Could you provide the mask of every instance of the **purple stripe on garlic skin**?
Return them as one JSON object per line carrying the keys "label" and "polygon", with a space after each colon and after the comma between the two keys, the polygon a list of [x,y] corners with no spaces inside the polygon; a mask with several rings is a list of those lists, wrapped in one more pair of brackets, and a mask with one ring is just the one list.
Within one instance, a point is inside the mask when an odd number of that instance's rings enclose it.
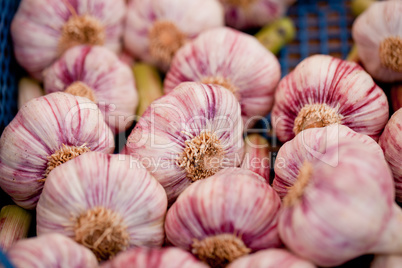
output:
{"label": "purple stripe on garlic skin", "polygon": [[385,82],[389,82],[402,81],[402,19],[401,15],[402,11],[402,2],[398,1],[381,1],[383,2],[374,3],[363,13],[355,20],[352,30],[353,39],[357,47],[359,58],[369,73],[377,80]]}
{"label": "purple stripe on garlic skin", "polygon": [[177,267],[184,268],[208,268],[208,266],[198,260],[191,254],[179,248],[170,247],[166,248],[158,249],[141,248],[137,248],[131,249],[121,253],[111,260],[102,264],[101,267],[104,268],[137,267],[146,268],[164,268],[169,267],[173,268]]}
{"label": "purple stripe on garlic skin", "polygon": [[370,268],[400,268],[400,267],[402,263],[402,255],[376,255],[371,263]]}
{"label": "purple stripe on garlic skin", "polygon": [[[218,267],[252,251],[281,246],[281,242],[278,235],[277,226],[278,212],[281,206],[280,199],[274,190],[266,183],[265,179],[253,172],[239,168],[227,168],[205,180],[198,181],[186,189],[168,211],[165,224],[165,229],[168,240],[174,245],[190,251],[213,267]],[[207,258],[208,253],[212,256],[217,256],[216,260]],[[228,253],[223,257],[218,251]]]}
{"label": "purple stripe on garlic skin", "polygon": [[228,28],[221,27],[204,32],[191,42],[186,45],[177,52],[172,62],[171,66],[164,82],[164,89],[165,93],[169,93],[178,85],[183,82],[190,81],[195,81],[205,83],[215,83],[225,87],[232,91],[239,100],[241,107],[243,120],[247,128],[252,127],[255,121],[268,114],[273,105],[275,89],[279,81],[281,74],[279,62],[273,54],[264,47],[253,37],[247,34]]}
{"label": "purple stripe on garlic skin", "polygon": [[[164,220],[167,208],[167,198],[163,188],[140,163],[132,161],[127,157],[119,155],[110,155],[94,152],[88,152],[58,167],[50,173],[37,207],[37,232],[39,236],[54,232],[63,234],[88,247],[95,253],[100,260],[106,260],[121,251],[134,246],[159,247],[164,243]],[[96,212],[102,210],[103,216]]]}
{"label": "purple stripe on garlic skin", "polygon": [[386,126],[383,133],[380,138],[379,143],[381,147],[384,152],[385,157],[392,171],[394,179],[396,200],[399,202],[402,202],[402,144],[402,108],[393,114]]}
{"label": "purple stripe on garlic skin", "polygon": [[[121,47],[120,40],[123,33],[123,20],[125,13],[126,6],[124,0],[99,0],[95,1],[85,0],[23,0],[21,3],[11,25],[11,32],[13,39],[15,54],[18,61],[29,73],[37,79],[43,80],[42,71],[60,56],[64,50],[70,46],[82,44],[103,45],[115,52],[120,51]],[[79,24],[82,30],[71,25],[71,19],[75,17],[82,17],[86,15],[91,17],[91,24]],[[71,27],[64,27],[75,33],[76,40],[70,39],[69,43],[63,37],[63,27],[69,20]]]}
{"label": "purple stripe on garlic skin", "polygon": [[313,264],[292,254],[284,249],[269,249],[265,250],[262,250],[250,255],[242,257],[236,260],[232,263],[228,265],[228,268],[247,268],[251,267],[256,268],[313,268],[317,267]]}
{"label": "purple stripe on garlic skin", "polygon": [[[188,40],[192,39],[200,33],[208,29],[223,26],[224,20],[223,8],[217,0],[131,0],[128,5],[128,10],[124,35],[124,44],[128,51],[143,61],[157,66],[164,71],[167,71],[171,58],[179,47]],[[159,43],[150,38],[154,26],[162,23],[173,23],[166,30],[160,37]],[[155,55],[151,47],[156,47],[162,44],[160,58],[157,50]]]}
{"label": "purple stripe on garlic skin", "polygon": [[286,246],[299,256],[310,260],[319,266],[330,267],[339,265],[361,255],[370,253],[393,254],[402,254],[402,239],[400,229],[402,222],[402,211],[394,201],[394,189],[391,171],[384,159],[379,158],[378,153],[372,150],[365,144],[350,142],[344,142],[327,148],[327,154],[340,160],[337,166],[332,166],[317,159],[306,161],[303,167],[303,173],[299,176],[298,181],[289,191],[284,200],[278,223],[281,238]]}
{"label": "purple stripe on garlic skin", "polygon": [[272,124],[280,141],[285,142],[291,139],[302,130],[313,127],[321,127],[337,123],[347,126],[357,132],[368,135],[377,141],[388,119],[389,113],[388,101],[384,92],[375,83],[369,75],[356,63],[344,61],[327,55],[315,55],[305,59],[289,74],[281,80],[275,94],[275,102],[272,112]]}
{"label": "purple stripe on garlic skin", "polygon": [[76,243],[69,238],[59,234],[53,233],[41,236],[18,241],[7,253],[9,259],[15,268],[21,268],[60,267],[83,268],[81,267],[94,268],[98,267],[98,262],[94,254],[88,249]]}
{"label": "purple stripe on garlic skin", "polygon": [[[243,126],[240,111],[240,106],[237,100],[231,92],[224,88],[216,85],[207,85],[199,83],[187,82],[180,85],[169,94],[153,102],[143,115],[128,138],[125,153],[141,161],[144,165],[162,185],[166,190],[170,204],[174,202],[178,195],[194,181],[207,177],[219,170],[226,167],[236,167],[240,165],[243,158]],[[191,141],[198,138],[203,140],[203,134],[212,134],[217,140],[210,143],[204,141],[198,145],[191,145]],[[192,161],[184,161],[184,154],[189,153],[190,146],[194,146],[193,155],[200,156],[199,160]],[[202,148],[216,149],[216,153],[209,155],[201,154]],[[202,174],[194,172],[187,168],[193,168]],[[188,162],[189,166],[184,163]]]}
{"label": "purple stripe on garlic skin", "polygon": [[[116,133],[126,130],[133,123],[135,111],[138,103],[138,97],[132,72],[128,66],[119,60],[117,56],[109,50],[103,47],[97,46],[77,46],[66,51],[63,56],[44,72],[44,85],[46,93],[50,93],[60,91],[64,91],[85,97],[90,97],[92,101],[96,102],[100,109],[104,113],[105,120],[113,132]],[[78,89],[74,91],[70,90],[78,83],[83,83],[82,87],[86,89],[85,91]],[[90,94],[86,92],[90,90]]]}
{"label": "purple stripe on garlic skin", "polygon": [[[78,97],[65,93],[54,93],[31,100],[21,108],[13,120],[5,129],[0,139],[0,187],[13,198],[14,202],[25,209],[34,209],[44,186],[44,180],[50,170],[50,157],[68,145],[80,150],[83,149],[108,153],[112,153],[114,149],[114,135],[106,124],[100,111],[97,106],[86,98]],[[63,159],[68,161],[69,157]]]}
{"label": "purple stripe on garlic skin", "polygon": [[384,159],[384,155],[380,147],[373,139],[366,135],[355,132],[346,126],[336,124],[321,128],[313,128],[304,130],[291,140],[287,142],[280,148],[275,161],[275,177],[272,186],[282,199],[288,192],[290,187],[294,185],[296,181],[302,166],[305,161],[319,160],[333,166],[337,165],[342,159],[337,158],[333,159],[327,149],[334,145],[348,141],[363,144],[372,151],[376,153],[379,159]]}

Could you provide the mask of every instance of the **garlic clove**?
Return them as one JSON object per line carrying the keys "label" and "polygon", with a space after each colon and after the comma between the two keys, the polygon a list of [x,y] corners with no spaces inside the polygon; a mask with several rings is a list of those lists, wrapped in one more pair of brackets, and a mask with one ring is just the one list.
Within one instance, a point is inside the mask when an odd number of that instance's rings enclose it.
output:
{"label": "garlic clove", "polygon": [[207,268],[208,266],[201,262],[197,260],[194,256],[187,252],[183,250],[178,248],[170,247],[159,249],[140,248],[142,247],[128,250],[119,254],[113,259],[101,265],[102,268],[111,268],[130,267],[153,268],[177,267],[184,268]]}
{"label": "garlic clove", "polygon": [[387,124],[380,138],[379,143],[381,147],[384,152],[385,157],[392,171],[394,179],[396,200],[399,202],[402,202],[402,152],[401,150],[402,146],[402,124],[401,126],[402,118],[402,108],[393,114],[391,118]]}
{"label": "garlic clove", "polygon": [[96,46],[77,46],[68,50],[52,65],[44,72],[44,85],[46,93],[62,91],[78,96],[85,97],[96,103],[103,114],[106,122],[114,133],[118,133],[123,131],[130,127],[134,121],[134,116],[138,101],[138,97],[134,78],[130,68],[120,61],[116,55],[104,47]]}
{"label": "garlic clove", "polygon": [[226,89],[216,85],[209,85],[188,82],[181,84],[169,94],[153,102],[145,112],[128,138],[126,146],[125,153],[129,154],[134,158],[139,159],[143,164],[163,186],[167,193],[170,204],[174,202],[178,195],[194,181],[208,177],[225,167],[236,167],[240,165],[243,158],[243,126],[240,114],[240,105],[232,93]]}
{"label": "garlic clove", "polygon": [[275,88],[279,82],[280,76],[280,66],[278,61],[274,55],[268,51],[253,37],[235,30],[221,27],[203,32],[194,40],[179,50],[174,58],[173,62],[164,82],[164,89],[165,93],[169,93],[182,82],[191,81],[195,81],[207,84],[218,84],[230,90],[238,99],[241,105],[241,110],[244,123],[246,128],[251,128],[255,122],[268,114],[273,105]]}
{"label": "garlic clove", "polygon": [[270,146],[268,142],[265,138],[260,135],[256,134],[249,134],[245,139],[245,155],[241,165],[241,168],[247,169],[252,171],[256,173],[265,179],[267,183],[270,183]]}
{"label": "garlic clove", "polygon": [[165,224],[165,229],[168,240],[174,245],[190,251],[212,267],[223,267],[232,261],[250,252],[281,245],[277,230],[277,218],[280,207],[280,199],[273,189],[266,183],[264,179],[255,173],[248,170],[237,168],[226,168],[208,179],[198,181],[186,189],[168,211]]}
{"label": "garlic clove", "polygon": [[139,162],[132,161],[127,157],[120,155],[109,155],[96,152],[90,152],[74,159],[58,167],[50,173],[37,207],[37,232],[39,236],[49,233],[60,233],[72,238],[76,241],[92,250],[99,260],[107,260],[119,252],[134,246],[160,247],[164,240],[163,224],[167,208],[167,198],[163,188]]}
{"label": "garlic clove", "polygon": [[203,31],[216,27],[223,26],[224,22],[222,6],[215,0],[194,0],[190,1],[184,0],[137,0],[129,2],[128,7],[124,37],[124,45],[134,56],[145,62],[157,66],[165,72],[169,67],[170,62],[175,53],[180,47]]}
{"label": "garlic clove", "polygon": [[376,153],[379,159],[384,159],[384,155],[380,147],[373,139],[366,135],[358,133],[343,125],[332,125],[322,128],[317,128],[307,129],[298,134],[295,138],[287,142],[280,148],[275,161],[275,178],[272,185],[281,198],[285,197],[289,190],[297,181],[302,166],[305,161],[319,160],[333,166],[337,165],[343,159],[333,158],[328,151],[330,147],[347,141],[356,143],[363,144],[372,151]]}
{"label": "garlic clove", "polygon": [[11,30],[14,46],[15,54],[18,61],[32,76],[39,80],[43,80],[42,71],[60,56],[64,51],[73,46],[82,44],[95,45],[103,45],[117,53],[121,48],[120,40],[123,33],[123,18],[125,14],[125,5],[124,0],[99,0],[96,3],[88,0],[79,1],[74,4],[67,1],[53,0],[49,1],[45,0],[28,0],[22,2],[19,7],[11,25]]}
{"label": "garlic clove", "polygon": [[402,262],[402,255],[376,255],[370,266],[370,268],[399,268]]}
{"label": "garlic clove", "polygon": [[275,102],[272,112],[272,123],[279,140],[285,142],[291,139],[304,129],[325,126],[338,123],[347,126],[356,132],[368,135],[377,141],[388,119],[389,109],[386,95],[360,66],[355,63],[341,60],[327,55],[314,55],[303,60],[292,72],[282,79],[277,88],[275,95]]}
{"label": "garlic clove", "polygon": [[48,95],[31,100],[21,108],[11,123],[6,127],[0,139],[0,187],[20,206],[27,209],[34,209],[37,202],[47,176],[52,169],[68,160],[89,150],[110,153],[114,151],[114,136],[104,121],[103,117],[96,105],[85,98],[75,96],[65,93],[53,93]]}
{"label": "garlic clove", "polygon": [[382,1],[371,4],[369,8],[356,19],[353,25],[352,32],[353,38],[358,50],[359,57],[367,71],[376,79],[380,81],[387,82],[402,81],[402,30],[400,26],[402,23],[402,19],[400,15],[402,12],[402,2],[398,1]]}
{"label": "garlic clove", "polygon": [[19,240],[27,237],[28,231],[30,227],[32,215],[27,211],[15,205],[9,205],[2,207],[0,214],[0,249],[4,251],[8,250],[15,242]]}
{"label": "garlic clove", "polygon": [[85,247],[78,244],[69,238],[59,234],[54,233],[18,241],[7,253],[8,256],[15,268],[34,267],[70,267],[75,268],[84,267],[93,268],[98,267],[98,263],[93,253]]}
{"label": "garlic clove", "polygon": [[33,99],[44,95],[44,94],[43,90],[39,84],[39,82],[35,80],[30,78],[25,77],[20,79],[18,86],[18,109],[20,109],[25,104],[29,101]]}
{"label": "garlic clove", "polygon": [[261,250],[256,253],[245,256],[240,258],[236,260],[232,263],[227,266],[229,268],[246,268],[250,267],[279,268],[313,268],[317,267],[313,264],[292,254],[286,250],[282,249],[268,249],[264,250]]}

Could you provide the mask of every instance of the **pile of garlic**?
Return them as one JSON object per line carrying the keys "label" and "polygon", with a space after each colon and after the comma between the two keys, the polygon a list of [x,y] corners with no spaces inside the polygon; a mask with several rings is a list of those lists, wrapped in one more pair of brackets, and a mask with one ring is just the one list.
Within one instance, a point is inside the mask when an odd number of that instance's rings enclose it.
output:
{"label": "pile of garlic", "polygon": [[[374,4],[356,20],[353,31],[362,65],[325,55],[309,56],[281,80],[280,62],[265,44],[284,43],[276,34],[285,28],[292,31],[289,19],[277,20],[294,1],[259,0],[22,0],[11,29],[17,59],[32,77],[22,80],[19,112],[0,137],[0,186],[18,206],[8,206],[0,211],[0,246],[15,267],[256,267],[306,268],[338,266],[365,254],[377,254],[371,267],[402,267],[402,210],[395,201],[402,202],[402,108],[390,116],[387,96],[375,81],[399,81],[401,76],[402,26],[400,16],[402,3],[394,0]],[[268,124],[266,117],[271,112],[272,131],[282,143],[273,162],[271,143],[254,126],[257,121]],[[31,210],[36,210],[36,237],[26,238],[31,220]],[[400,86],[394,85],[392,96],[395,111],[399,108]],[[260,27],[272,23],[255,36],[239,31],[252,27]],[[126,131],[134,124],[120,154],[114,153]],[[164,81],[159,77],[159,72],[166,72]]]}

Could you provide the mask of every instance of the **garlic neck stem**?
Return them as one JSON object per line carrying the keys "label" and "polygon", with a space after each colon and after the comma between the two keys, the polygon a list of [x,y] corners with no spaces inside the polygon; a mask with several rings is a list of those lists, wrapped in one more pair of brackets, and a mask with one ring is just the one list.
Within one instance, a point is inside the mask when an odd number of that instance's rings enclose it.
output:
{"label": "garlic neck stem", "polygon": [[402,38],[396,36],[392,36],[383,40],[380,45],[379,49],[379,53],[381,64],[386,67],[394,71],[398,72],[402,72]]}
{"label": "garlic neck stem", "polygon": [[241,256],[249,254],[251,250],[245,246],[244,242],[239,238],[232,234],[221,234],[219,235],[211,236],[204,239],[200,241],[194,238],[194,242],[192,245],[192,253],[195,255],[201,260],[209,265],[213,268],[217,268],[224,267],[228,264]]}
{"label": "garlic neck stem", "polygon": [[85,97],[94,102],[96,101],[96,98],[93,90],[84,83],[80,81],[76,81],[69,86],[67,88],[64,92],[71,94],[76,96]]}
{"label": "garlic neck stem", "polygon": [[333,124],[340,124],[343,116],[338,113],[337,109],[331,107],[324,103],[319,104],[306,104],[299,112],[294,122],[294,126],[293,130],[296,135],[302,131],[306,129],[311,128],[324,127]]}
{"label": "garlic neck stem", "polygon": [[310,181],[313,171],[313,167],[311,163],[307,161],[305,161],[299,171],[299,173],[297,179],[295,183],[289,190],[286,196],[284,197],[283,204],[285,207],[289,207],[293,206],[299,202],[301,197],[303,196],[305,188],[306,188]]}

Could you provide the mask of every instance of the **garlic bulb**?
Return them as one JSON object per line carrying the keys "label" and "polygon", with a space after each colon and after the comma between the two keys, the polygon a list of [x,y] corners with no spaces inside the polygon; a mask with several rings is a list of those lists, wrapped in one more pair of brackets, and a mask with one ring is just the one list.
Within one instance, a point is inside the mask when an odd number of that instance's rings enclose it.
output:
{"label": "garlic bulb", "polygon": [[359,57],[367,71],[376,79],[385,82],[402,81],[402,29],[400,26],[402,23],[401,13],[402,13],[402,1],[383,1],[371,4],[370,7],[355,20],[352,30],[353,38],[357,47]]}
{"label": "garlic bulb", "polygon": [[230,90],[238,99],[241,105],[242,115],[246,128],[252,127],[253,123],[262,117],[266,116],[272,108],[274,92],[280,78],[280,66],[278,61],[274,55],[266,49],[253,37],[235,30],[223,27],[206,31],[198,36],[197,38],[178,51],[172,62],[172,64],[164,82],[164,87],[165,93],[169,93],[177,86],[181,83],[187,81],[195,81],[207,84],[218,84]]}
{"label": "garlic bulb", "polygon": [[402,138],[402,124],[401,126],[402,118],[402,108],[393,114],[386,126],[383,133],[380,138],[379,143],[384,152],[385,157],[392,171],[394,179],[395,189],[395,194],[397,202],[402,202]]}
{"label": "garlic bulb", "polygon": [[138,99],[135,83],[131,69],[127,65],[120,61],[116,55],[106,48],[97,46],[76,46],[66,51],[63,56],[44,72],[44,85],[46,93],[62,91],[75,95],[85,97],[96,103],[104,115],[105,120],[113,132],[116,133],[126,130],[133,122]]}
{"label": "garlic bulb", "polygon": [[394,189],[391,172],[385,160],[378,157],[378,153],[364,144],[351,142],[346,142],[327,147],[328,158],[338,158],[339,162],[335,167],[317,159],[303,163],[297,182],[290,189],[284,200],[278,223],[281,238],[286,246],[299,256],[310,260],[319,266],[327,267],[341,264],[351,259],[367,253],[398,254],[402,253],[402,236],[400,230],[402,222],[402,211],[394,201]]}
{"label": "garlic bulb", "polygon": [[40,267],[62,267],[81,268],[83,267],[94,268],[98,267],[98,263],[93,253],[86,248],[76,243],[67,237],[54,233],[53,234],[49,234],[38,237],[21,240],[16,243],[7,253],[8,256],[15,268]]}
{"label": "garlic bulb", "polygon": [[371,264],[370,268],[400,268],[400,267],[402,263],[402,255],[376,255],[374,259]]}
{"label": "garlic bulb", "polygon": [[251,267],[278,268],[313,268],[317,267],[313,264],[292,254],[286,250],[282,249],[268,249],[266,250],[262,250],[250,255],[242,257],[236,260],[227,267],[230,268],[247,268]]}
{"label": "garlic bulb", "polygon": [[265,138],[260,135],[256,134],[249,134],[245,139],[245,155],[240,168],[248,169],[256,173],[261,176],[269,183],[270,179],[270,146],[268,142]]}
{"label": "garlic bulb", "polygon": [[47,177],[54,168],[79,155],[89,151],[96,151],[112,153],[114,149],[114,136],[106,124],[100,111],[97,106],[86,98],[78,97],[65,93],[53,93],[30,101],[21,108],[13,120],[5,129],[0,139],[0,187],[11,196],[15,203],[24,208],[31,209],[35,207]]}
{"label": "garlic bulb", "polygon": [[197,260],[194,256],[187,252],[178,248],[170,247],[166,248],[158,249],[140,248],[136,248],[123,252],[118,255],[113,259],[101,265],[102,268],[113,268],[130,267],[153,268],[179,267],[182,268],[207,268],[208,266],[201,262]]}
{"label": "garlic bulb", "polygon": [[31,222],[32,217],[31,213],[27,211],[16,205],[7,205],[2,207],[0,213],[0,250],[6,251],[17,241],[27,237]]}
{"label": "garlic bulb", "polygon": [[272,22],[285,14],[288,5],[294,1],[284,0],[218,0],[223,4],[225,11],[225,21],[227,25],[239,29],[243,29],[255,27],[261,27]]}
{"label": "garlic bulb", "polygon": [[280,208],[280,199],[273,189],[269,186],[261,176],[248,170],[237,168],[229,168],[223,170],[206,180],[198,181],[186,189],[168,211],[165,224],[165,229],[168,240],[174,245],[190,251],[201,260],[207,263],[212,267],[222,267],[234,260],[253,251],[272,247],[276,247],[281,245],[277,229],[278,212]]}
{"label": "garlic bulb", "polygon": [[57,168],[50,174],[37,207],[37,232],[39,236],[48,233],[61,233],[92,250],[99,260],[106,260],[125,249],[134,246],[160,247],[164,240],[164,234],[163,225],[167,207],[167,200],[165,192],[159,183],[137,162],[131,161],[118,155],[109,155],[95,152],[91,152],[76,158]]}
{"label": "garlic bulb", "polygon": [[139,159],[144,165],[162,185],[165,189],[171,205],[181,192],[193,182],[211,176],[221,169],[227,167],[236,167],[240,165],[243,158],[243,127],[240,112],[240,105],[232,93],[221,86],[187,82],[181,84],[169,94],[153,102],[137,123],[127,141],[125,152],[135,158]]}
{"label": "garlic bulb", "polygon": [[303,60],[291,73],[281,80],[275,93],[275,102],[272,113],[272,123],[279,140],[283,142],[287,141],[303,130],[308,128],[325,126],[338,123],[345,125],[357,132],[368,135],[374,139],[378,139],[388,119],[389,113],[388,101],[384,93],[361,67],[355,63],[341,60],[327,55],[316,55]]}
{"label": "garlic bulb", "polygon": [[14,45],[15,55],[19,63],[33,76],[37,79],[42,80],[42,71],[60,56],[64,51],[73,46],[82,44],[95,45],[102,45],[116,52],[120,50],[121,45],[120,42],[123,32],[123,20],[126,6],[124,0],[99,0],[95,1],[85,0],[76,1],[70,0],[23,0],[21,3],[11,25],[11,32]]}
{"label": "garlic bulb", "polygon": [[224,20],[223,9],[217,0],[133,0],[129,2],[124,37],[124,44],[128,51],[138,58],[147,63],[153,64],[165,71],[168,69],[172,58],[178,49],[189,40],[193,38],[203,31],[216,27],[223,26]]}
{"label": "garlic bulb", "polygon": [[378,159],[385,159],[380,146],[369,136],[355,132],[346,126],[336,124],[321,128],[317,128],[307,129],[298,134],[295,138],[287,142],[280,148],[275,161],[275,177],[272,186],[282,199],[289,192],[289,188],[295,184],[299,175],[304,162],[316,159],[326,163],[335,167],[343,159],[333,158],[327,149],[332,146],[346,141],[363,144],[373,152],[377,153]]}

